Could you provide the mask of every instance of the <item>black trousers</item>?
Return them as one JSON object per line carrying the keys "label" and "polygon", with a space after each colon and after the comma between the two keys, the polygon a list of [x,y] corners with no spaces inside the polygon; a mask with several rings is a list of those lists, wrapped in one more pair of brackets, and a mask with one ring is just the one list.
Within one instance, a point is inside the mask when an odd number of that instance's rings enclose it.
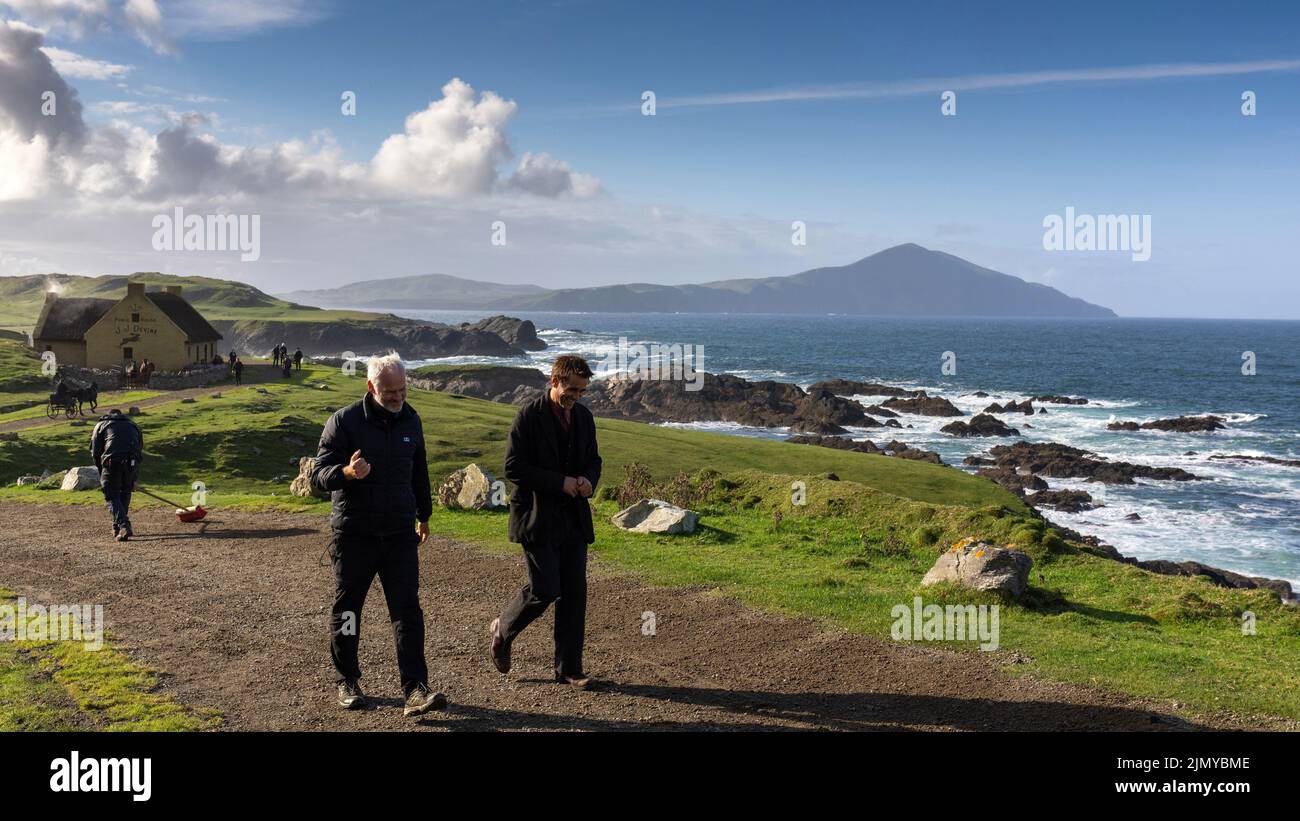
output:
{"label": "black trousers", "polygon": [[507,641],[512,641],[554,601],[555,605],[554,635],[555,649],[555,671],[557,676],[581,674],[587,597],[586,559],[588,547],[583,538],[569,536],[555,543],[525,543],[523,547],[527,562],[529,582],[509,604],[501,616],[499,628]]}
{"label": "black trousers", "polygon": [[336,532],[332,535],[329,550],[335,578],[336,588],[330,621],[331,653],[337,681],[362,678],[358,663],[358,650],[361,612],[373,580],[378,575],[382,586],[393,631],[402,689],[407,694],[418,684],[427,684],[428,676],[424,653],[424,618],[418,595],[418,535],[412,527],[411,531],[385,535],[355,535]]}
{"label": "black trousers", "polygon": [[128,457],[116,456],[105,456],[101,462],[100,481],[103,494],[112,517],[115,531],[132,528],[129,518],[129,508],[137,471],[134,460]]}

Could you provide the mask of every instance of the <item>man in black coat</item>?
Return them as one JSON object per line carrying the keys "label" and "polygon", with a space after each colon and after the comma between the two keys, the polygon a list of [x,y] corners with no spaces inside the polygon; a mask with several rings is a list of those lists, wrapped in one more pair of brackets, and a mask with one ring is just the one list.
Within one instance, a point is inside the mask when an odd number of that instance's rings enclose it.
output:
{"label": "man in black coat", "polygon": [[118,409],[114,409],[100,419],[92,432],[91,445],[93,463],[99,472],[101,488],[113,519],[113,536],[118,541],[126,542],[133,532],[129,516],[129,505],[143,452],[143,436],[138,426]]}
{"label": "man in black coat", "polygon": [[447,706],[445,694],[430,692],[424,652],[424,618],[418,595],[418,547],[427,540],[432,501],[422,424],[418,415],[406,402],[406,372],[400,358],[394,354],[369,360],[366,396],[333,414],[324,427],[311,477],[311,486],[332,494],[330,555],[337,587],[330,620],[331,648],[339,705],[350,710],[365,706],[365,697],[359,687],[358,649],[360,618],[366,596],[376,575],[380,577],[394,634],[401,684],[405,697],[404,716],[418,715]]}
{"label": "man in black coat", "polygon": [[582,669],[587,591],[586,568],[587,546],[595,541],[589,502],[602,471],[592,412],[576,401],[584,394],[593,372],[580,356],[559,356],[552,368],[548,391],[519,408],[509,434],[504,468],[506,477],[517,486],[509,504],[509,540],[522,544],[527,561],[529,582],[490,626],[492,638],[490,656],[499,672],[509,672],[512,641],[554,601],[555,680],[586,690],[593,682]]}

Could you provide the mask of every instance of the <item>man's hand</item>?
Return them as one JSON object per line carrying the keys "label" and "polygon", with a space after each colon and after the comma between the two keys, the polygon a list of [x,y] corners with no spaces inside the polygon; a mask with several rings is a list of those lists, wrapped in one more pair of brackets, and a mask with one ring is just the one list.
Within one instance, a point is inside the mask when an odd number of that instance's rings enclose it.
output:
{"label": "man's hand", "polygon": [[593,488],[589,480],[585,477],[577,477],[578,488],[578,494],[583,497],[590,497],[592,494]]}
{"label": "man's hand", "polygon": [[423,545],[428,538],[429,532],[428,522],[418,522],[416,530],[419,535],[419,544]]}
{"label": "man's hand", "polygon": [[579,492],[578,489],[578,480],[574,477],[565,477],[563,488],[563,492],[572,497],[577,497]]}
{"label": "man's hand", "polygon": [[351,479],[363,479],[369,474],[371,467],[367,461],[363,458],[360,450],[358,450],[351,456],[350,463],[343,468],[343,472],[346,478]]}

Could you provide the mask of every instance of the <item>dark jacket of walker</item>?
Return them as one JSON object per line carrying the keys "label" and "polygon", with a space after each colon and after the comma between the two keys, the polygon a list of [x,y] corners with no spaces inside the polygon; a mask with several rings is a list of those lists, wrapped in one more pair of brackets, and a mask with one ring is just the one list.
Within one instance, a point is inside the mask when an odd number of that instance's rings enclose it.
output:
{"label": "dark jacket of walker", "polygon": [[136,465],[143,457],[143,436],[138,426],[127,416],[117,410],[102,417],[93,430],[91,437],[92,456],[95,467],[102,472],[104,459],[110,457],[127,459]]}
{"label": "dark jacket of walker", "polygon": [[[395,416],[384,410],[368,395],[335,412],[324,426],[310,480],[314,488],[332,493],[331,527],[337,532],[374,535],[413,531],[416,521],[427,522],[432,513],[432,500],[422,423],[416,411],[407,403]],[[348,480],[342,471],[358,449],[372,468],[364,479]]]}
{"label": "dark jacket of walker", "polygon": [[556,418],[548,394],[544,394],[524,404],[517,413],[509,433],[504,467],[506,478],[517,486],[509,502],[508,538],[515,543],[532,542],[555,537],[564,532],[563,516],[575,516],[577,529],[589,544],[595,541],[590,505],[586,498],[568,496],[563,489],[565,476],[585,476],[595,491],[600,477],[602,461],[597,448],[594,418],[589,409],[577,402],[571,410],[570,434],[566,436],[560,421]]}

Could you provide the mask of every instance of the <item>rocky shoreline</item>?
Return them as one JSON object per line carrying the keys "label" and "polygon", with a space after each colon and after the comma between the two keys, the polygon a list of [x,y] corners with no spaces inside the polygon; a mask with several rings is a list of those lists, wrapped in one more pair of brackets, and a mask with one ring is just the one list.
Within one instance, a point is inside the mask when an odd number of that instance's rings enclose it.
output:
{"label": "rocky shoreline", "polygon": [[218,320],[211,323],[223,335],[224,344],[238,351],[264,355],[283,340],[291,351],[300,348],[310,358],[337,357],[348,351],[364,356],[375,355],[398,349],[408,359],[430,359],[462,356],[521,357],[529,351],[546,349],[546,343],[538,337],[532,321],[504,316],[495,316],[473,323],[450,325],[388,315],[378,319],[349,319],[326,321]]}
{"label": "rocky shoreline", "polygon": [[[746,426],[790,429],[787,442],[945,464],[937,452],[916,448],[896,439],[883,444],[850,439],[844,426],[904,428],[906,416],[959,417],[967,415],[947,399],[919,390],[841,379],[816,382],[806,391],[797,385],[770,380],[749,381],[733,375],[705,373],[700,391],[687,391],[683,381],[642,379],[623,375],[592,381],[584,401],[596,416],[651,423],[727,422]],[[1033,513],[1074,541],[1086,545],[1096,554],[1164,575],[1201,575],[1217,585],[1244,589],[1267,588],[1289,603],[1298,603],[1288,581],[1242,575],[1196,562],[1144,561],[1122,555],[1114,547],[1045,519],[1039,508],[1075,512],[1094,508],[1092,495],[1082,490],[1050,489],[1043,478],[1082,478],[1104,484],[1133,484],[1135,480],[1196,481],[1204,479],[1180,468],[1151,466],[1110,460],[1080,448],[1052,442],[1019,442],[991,447],[985,455],[969,456],[962,463],[1024,499]],[[501,366],[440,369],[436,374],[413,374],[413,386],[517,405],[546,386],[546,378],[537,369]],[[968,420],[956,420],[940,429],[954,437],[1013,437],[1021,434],[993,414],[1035,415],[1048,412],[1045,407],[1034,408],[1033,403],[1087,405],[1086,398],[1042,394],[1002,405],[995,403]],[[1213,431],[1222,418],[1206,416],[1153,421],[1120,430]],[[1300,462],[1266,457],[1228,455],[1211,457],[1300,466]],[[851,396],[888,396],[880,405],[864,405]]]}

